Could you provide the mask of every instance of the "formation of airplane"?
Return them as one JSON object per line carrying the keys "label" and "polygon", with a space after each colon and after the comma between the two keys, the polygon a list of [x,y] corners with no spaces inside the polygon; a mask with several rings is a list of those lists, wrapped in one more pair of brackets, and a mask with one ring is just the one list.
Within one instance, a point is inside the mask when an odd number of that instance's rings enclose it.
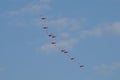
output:
{"label": "formation of airplane", "polygon": [[[73,58],[69,52],[67,52],[69,51],[59,47],[58,46],[55,40],[54,40],[50,42],[52,43],[51,44],[57,48],[59,48],[59,49],[61,52],[62,53],[69,57],[71,61],[72,61],[78,64],[80,68],[86,67],[85,66],[78,62],[74,56]],[[45,24],[47,18],[46,17],[42,17],[41,19],[42,27],[45,31],[46,29],[46,33],[49,38],[56,39],[56,36],[53,34],[49,33],[48,25],[47,27]]]}

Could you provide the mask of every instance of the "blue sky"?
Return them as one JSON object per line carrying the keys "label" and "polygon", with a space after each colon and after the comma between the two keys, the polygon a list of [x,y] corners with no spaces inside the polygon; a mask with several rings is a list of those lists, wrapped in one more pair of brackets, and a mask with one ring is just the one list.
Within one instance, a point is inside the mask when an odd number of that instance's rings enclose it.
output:
{"label": "blue sky", "polygon": [[[120,0],[33,0],[0,0],[0,7],[1,5],[0,12],[0,80],[119,80],[120,78],[119,73],[120,75],[120,14]],[[78,65],[70,60],[67,56],[64,55],[58,50],[50,44],[50,39],[46,36],[45,32],[41,27],[42,22],[40,20],[41,15],[43,15],[48,19],[46,24],[49,28],[49,31],[55,34],[57,37],[58,46],[66,49],[81,63],[85,65],[85,69],[80,69]]]}

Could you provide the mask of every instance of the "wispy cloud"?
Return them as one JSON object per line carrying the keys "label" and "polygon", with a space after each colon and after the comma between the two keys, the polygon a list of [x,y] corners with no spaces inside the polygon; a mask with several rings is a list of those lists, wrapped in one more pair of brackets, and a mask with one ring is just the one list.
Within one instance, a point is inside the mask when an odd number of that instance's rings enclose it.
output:
{"label": "wispy cloud", "polygon": [[96,66],[95,69],[98,74],[105,75],[109,75],[117,73],[117,71],[120,71],[120,62],[112,62],[114,63],[107,65],[109,64],[103,64],[99,66]]}
{"label": "wispy cloud", "polygon": [[56,51],[55,45],[54,47],[52,44],[46,44],[40,47],[40,51],[47,53],[52,53],[50,52]]}
{"label": "wispy cloud", "polygon": [[63,17],[65,18],[61,18],[53,20],[49,22],[49,26],[50,25],[54,26],[52,27],[62,30],[60,29],[64,30],[62,29],[67,30],[76,30],[80,28],[81,28],[82,20],[72,19],[67,18]]}
{"label": "wispy cloud", "polygon": [[57,48],[51,44],[46,44],[41,47],[40,50],[48,53],[48,52],[52,52],[55,51],[60,48],[68,49],[72,49],[73,47],[78,41],[77,39],[68,39],[70,40],[66,40],[58,42],[57,43]]}
{"label": "wispy cloud", "polygon": [[120,22],[114,22],[114,23],[106,25],[105,27],[106,31],[112,32],[113,33],[119,36],[120,36]]}
{"label": "wispy cloud", "polygon": [[37,0],[37,1],[29,4],[18,10],[15,10],[8,12],[10,15],[15,15],[28,14],[33,14],[40,13],[42,11],[50,9],[50,8],[49,4],[50,0]]}
{"label": "wispy cloud", "polygon": [[64,38],[68,38],[71,37],[70,34],[71,33],[65,32],[61,33],[60,36]]}
{"label": "wispy cloud", "polygon": [[103,35],[105,34],[103,33],[110,33],[111,35],[111,33],[116,35],[119,36],[120,36],[120,22],[114,22],[110,24],[107,23],[97,27],[97,25],[95,28],[86,30],[81,30],[79,34],[80,34],[81,37],[99,37]]}
{"label": "wispy cloud", "polygon": [[103,31],[102,28],[98,27],[96,28],[95,28],[91,30],[83,30],[79,33],[81,37],[94,37],[92,36],[97,37],[98,37],[102,35]]}

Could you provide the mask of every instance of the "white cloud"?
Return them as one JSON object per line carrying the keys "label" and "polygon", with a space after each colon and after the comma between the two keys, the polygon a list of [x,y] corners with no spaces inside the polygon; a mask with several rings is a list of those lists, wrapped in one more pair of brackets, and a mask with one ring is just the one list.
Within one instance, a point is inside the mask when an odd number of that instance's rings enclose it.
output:
{"label": "white cloud", "polygon": [[28,5],[18,10],[14,11],[10,11],[9,13],[10,15],[14,15],[27,14],[25,13],[30,14],[38,13],[44,10],[46,10],[50,8],[49,4],[49,0],[40,0],[35,3],[33,2],[32,4],[28,4]]}
{"label": "white cloud", "polygon": [[88,37],[91,36],[89,37],[93,36],[97,37],[101,36],[103,32],[102,28],[98,27],[97,28],[90,30],[83,30],[80,32],[80,36],[83,37]]}
{"label": "white cloud", "polygon": [[42,51],[46,52],[46,53],[55,51],[60,48],[65,49],[72,49],[74,45],[78,42],[76,39],[69,39],[71,40],[67,40],[61,41],[56,44],[58,46],[56,47],[51,44],[47,44],[42,46],[41,49]]}
{"label": "white cloud", "polygon": [[97,66],[94,68],[98,74],[105,75],[111,75],[117,73],[117,71],[120,71],[120,62],[113,62],[113,63],[109,65],[107,64],[103,64],[99,66]]}
{"label": "white cloud", "polygon": [[55,51],[55,46],[54,46],[51,44],[47,44],[43,45],[40,49],[42,49],[40,50],[46,53],[51,53],[49,52]]}
{"label": "white cloud", "polygon": [[105,28],[106,30],[115,34],[119,36],[120,36],[120,22],[115,22],[110,25],[105,26]]}
{"label": "white cloud", "polygon": [[120,22],[114,22],[114,23],[102,25],[101,27],[96,27],[90,30],[81,30],[79,34],[80,34],[81,37],[94,37],[92,36],[97,37],[101,36],[105,33],[103,32],[107,33],[105,32],[110,33],[120,36]]}
{"label": "white cloud", "polygon": [[59,42],[58,45],[60,47],[68,49],[72,49],[72,47],[79,41],[76,39],[69,39],[71,40],[67,40]]}
{"label": "white cloud", "polygon": [[50,25],[58,29],[59,30],[67,30],[65,31],[70,30],[76,30],[80,28],[82,23],[82,21],[75,19],[61,18],[59,19],[57,19],[49,22],[49,26]]}
{"label": "white cloud", "polygon": [[61,36],[61,37],[65,38],[69,38],[70,37],[70,33],[64,32],[60,34]]}

